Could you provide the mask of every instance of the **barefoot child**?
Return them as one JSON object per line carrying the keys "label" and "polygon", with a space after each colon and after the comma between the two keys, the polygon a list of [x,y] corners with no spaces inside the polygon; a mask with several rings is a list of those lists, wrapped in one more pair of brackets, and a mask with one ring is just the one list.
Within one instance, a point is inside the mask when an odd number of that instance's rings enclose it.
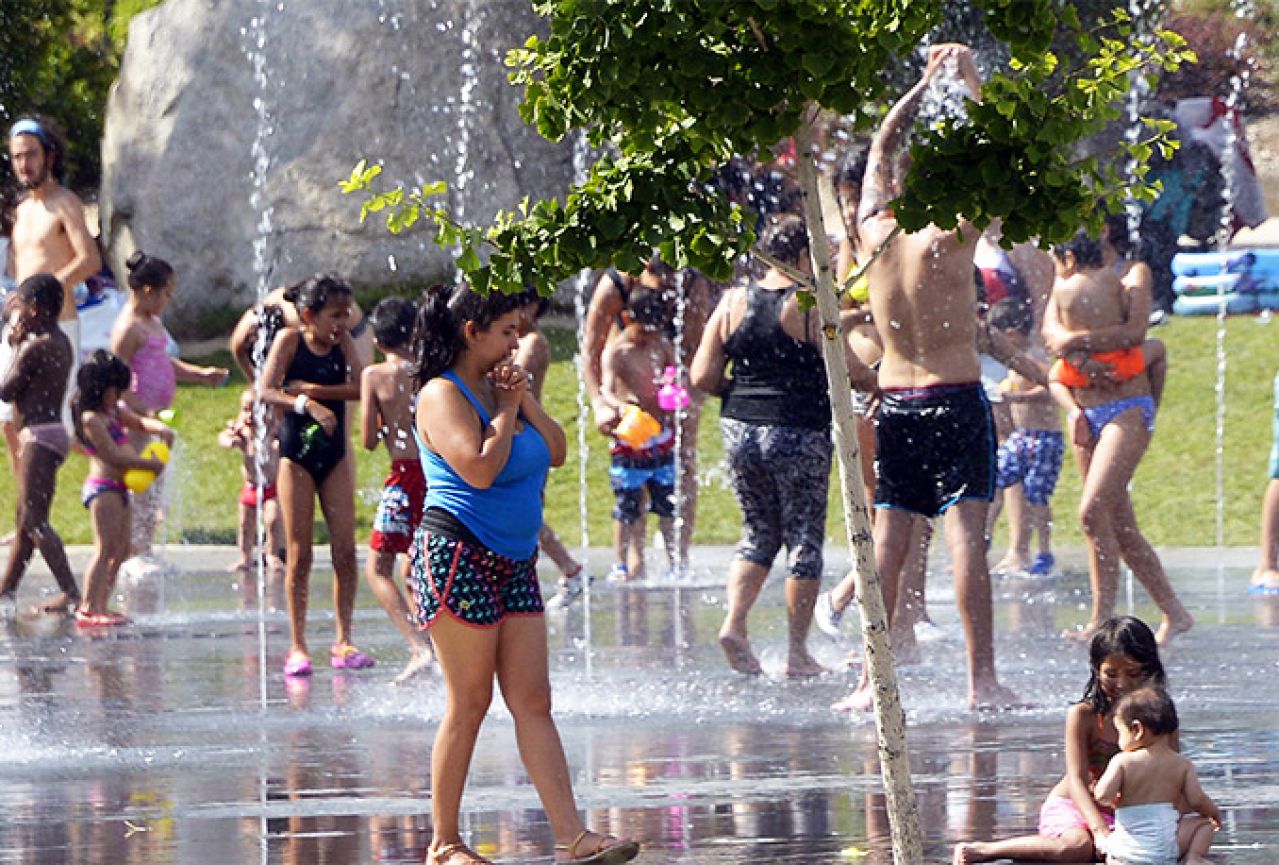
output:
{"label": "barefoot child", "polygon": [[[551,357],[549,342],[541,331],[538,322],[549,306],[549,299],[540,296],[535,292],[530,292],[523,298],[526,302],[521,311],[521,327],[518,347],[513,362],[527,372],[533,396],[540,404]],[[539,532],[539,548],[555,563],[561,574],[556,593],[546,601],[545,608],[549,611],[565,609],[581,596],[585,582],[592,580],[588,574],[583,581],[583,565],[575,560],[550,526],[544,522]]]}
{"label": "barefoot child", "polygon": [[[197,366],[168,355],[170,336],[160,317],[171,301],[176,285],[176,273],[166,261],[137,250],[127,260],[130,301],[112,327],[111,350],[132,369],[133,376],[130,388],[130,407],[143,414],[153,415],[172,406],[178,381],[199,383],[212,387],[220,386],[227,380],[228,372],[225,368]],[[163,481],[151,485],[147,492],[138,496],[133,508],[132,555],[149,555],[157,525],[161,518]],[[136,449],[144,444],[137,436],[131,441]]]}
{"label": "barefoot child", "polygon": [[[255,417],[255,398],[252,388],[247,388],[241,393],[239,413],[218,436],[218,443],[223,448],[239,450],[242,454],[242,485],[238,501],[239,517],[237,536],[240,558],[232,570],[241,579],[246,601],[254,600],[258,514],[260,506],[265,530],[265,548],[261,554],[265,559],[268,587],[275,587],[283,580],[284,564],[278,553],[283,547],[282,521],[275,482],[279,461],[278,434],[278,412],[274,407],[262,406],[263,421],[261,426]],[[264,456],[262,466],[258,466],[259,451]],[[259,490],[259,470],[263,479]],[[266,446],[260,451],[259,442],[264,442]]]}
{"label": "barefoot child", "polygon": [[[1080,515],[1090,554],[1090,579],[1093,596],[1091,616],[1081,630],[1066,635],[1085,641],[1100,622],[1114,614],[1121,560],[1126,562],[1164,616],[1156,637],[1161,644],[1192,627],[1194,620],[1175,594],[1157,555],[1137,525],[1128,486],[1152,438],[1157,404],[1151,377],[1137,372],[1122,380],[1119,367],[1106,374],[1095,358],[1075,358],[1073,362],[1085,376],[1109,379],[1107,387],[1072,387],[1065,367],[1058,366],[1050,385],[1054,398],[1071,413],[1070,431],[1084,478]],[[1045,312],[1044,343],[1054,352],[1078,337],[1085,351],[1114,348],[1109,335],[1122,330],[1130,351],[1137,354],[1132,366],[1147,363],[1141,348],[1150,302],[1149,292],[1123,286],[1116,271],[1105,267],[1100,243],[1081,231],[1066,243],[1053,247],[1057,277]],[[1103,342],[1087,341],[1094,335]]]}
{"label": "barefoot child", "polygon": [[[1001,386],[1004,400],[1010,408],[1013,431],[1000,446],[997,455],[996,487],[1001,490],[1020,485],[1024,506],[1013,507],[1014,497],[1009,497],[1010,550],[991,571],[1027,572],[1039,576],[1048,576],[1054,564],[1050,537],[1052,522],[1051,499],[1061,470],[1064,446],[1058,409],[1047,387],[1026,378],[1011,369]],[[989,317],[990,326],[1003,334],[1015,348],[1046,372],[1048,357],[1029,340],[1034,321],[1030,307],[1021,301],[1006,298],[992,306]],[[1028,557],[1031,534],[1038,534],[1039,550],[1033,561]]]}
{"label": "barefoot child", "polygon": [[18,488],[16,530],[0,594],[0,615],[15,611],[17,590],[34,550],[38,548],[63,594],[43,606],[45,612],[73,612],[81,599],[59,535],[49,523],[49,513],[56,487],[57,473],[69,450],[68,433],[60,418],[73,358],[71,342],[57,325],[64,292],[59,281],[50,274],[38,274],[25,280],[5,305],[15,311],[13,330],[5,334],[17,347],[14,359],[0,385],[0,399],[13,405],[19,447],[16,476]]}
{"label": "barefoot child", "polygon": [[[391,458],[391,467],[373,522],[366,578],[376,597],[410,647],[411,657],[404,670],[393,681],[397,685],[430,668],[433,658],[428,638],[414,626],[412,613],[393,577],[397,555],[407,555],[423,512],[426,484],[416,444],[412,436],[415,396],[412,384],[412,343],[416,309],[404,298],[392,297],[380,302],[370,316],[376,346],[387,358],[366,368],[361,377],[361,439],[366,450],[372,450],[383,441]],[[402,574],[407,580],[408,562],[406,557]]]}
{"label": "barefoot child", "polygon": [[[1215,831],[1220,828],[1220,814],[1214,802],[1201,789],[1193,763],[1177,752],[1175,738],[1178,731],[1178,717],[1172,700],[1162,688],[1146,687],[1127,694],[1116,704],[1113,719],[1123,753],[1115,756],[1095,787],[1096,800],[1114,808],[1114,829],[1104,844],[1108,865],[1177,865],[1179,860],[1186,865],[1203,865]],[[1182,815],[1183,805],[1196,813]]]}
{"label": "barefoot child", "polygon": [[[629,321],[618,337],[608,344],[601,359],[601,398],[616,409],[624,418],[612,431],[610,478],[615,498],[613,513],[616,562],[609,579],[642,580],[645,575],[644,549],[646,538],[645,494],[648,510],[657,515],[670,566],[674,568],[674,499],[676,475],[672,419],[659,407],[657,399],[658,383],[665,368],[675,364],[674,347],[661,329],[666,316],[666,303],[660,292],[637,284],[628,298]],[[643,440],[625,438],[626,412],[635,412],[635,407],[659,423],[654,431]]]}
{"label": "barefoot child", "polygon": [[159,437],[167,443],[172,443],[173,432],[158,420],[137,415],[121,402],[133,378],[130,369],[120,358],[104,350],[97,350],[87,359],[77,372],[77,390],[72,402],[75,433],[90,461],[88,475],[82,489],[82,503],[90,511],[95,537],[95,554],[86,571],[84,599],[76,614],[77,625],[93,627],[127,624],[127,617],[107,609],[120,566],[129,554],[130,493],[124,482],[124,472],[133,469],[160,474],[165,464],[157,459],[140,457],[130,444],[129,430]]}
{"label": "barefoot child", "polygon": [[1066,776],[1051,790],[1041,809],[1037,834],[992,842],[961,842],[954,847],[953,865],[1004,859],[1057,862],[1095,862],[1094,839],[1105,839],[1114,821],[1110,810],[1099,805],[1093,794],[1093,787],[1121,747],[1112,721],[1116,702],[1129,691],[1148,686],[1164,687],[1166,679],[1154,636],[1144,623],[1132,617],[1118,617],[1102,623],[1093,634],[1089,648],[1090,676],[1082,699],[1068,710],[1065,733]]}
{"label": "barefoot child", "polygon": [[277,482],[287,541],[286,586],[292,644],[283,669],[288,677],[310,676],[313,670],[305,632],[312,558],[314,506],[317,495],[329,530],[334,572],[334,604],[338,630],[330,654],[330,665],[336,669],[370,668],[375,661],[351,645],[350,636],[358,578],[354,534],[354,468],[347,444],[346,401],[358,399],[361,367],[349,329],[353,305],[351,286],[344,281],[328,275],[318,275],[286,290],[284,297],[296,306],[302,328],[283,330],[272,344],[260,382],[262,400],[284,412],[279,438],[281,458]]}

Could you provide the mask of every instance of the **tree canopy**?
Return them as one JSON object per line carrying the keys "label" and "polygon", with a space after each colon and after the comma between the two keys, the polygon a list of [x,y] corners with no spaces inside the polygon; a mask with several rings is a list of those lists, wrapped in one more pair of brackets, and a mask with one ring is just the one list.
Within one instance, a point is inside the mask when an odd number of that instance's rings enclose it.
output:
{"label": "tree canopy", "polygon": [[[435,224],[441,245],[461,244],[460,266],[479,290],[547,290],[580,270],[612,264],[633,272],[658,248],[664,260],[722,278],[754,241],[748,218],[707,183],[715,169],[734,155],[756,152],[794,134],[811,105],[853,116],[863,129],[875,121],[885,95],[885,69],[923,44],[941,18],[946,3],[896,0],[538,0],[534,8],[549,21],[550,30],[508,53],[511,80],[526,91],[520,113],[546,137],[558,141],[578,130],[602,155],[563,200],[525,201],[486,227],[460,225],[430,200],[444,185],[378,190],[379,166],[361,163],[343,184],[344,191],[365,193],[364,216],[383,211],[393,232],[407,229],[425,216]],[[1122,176],[1123,157],[1108,161],[1077,155],[1077,144],[1120,116],[1132,74],[1155,77],[1193,57],[1175,32],[1136,30],[1124,9],[1110,8],[1097,20],[1081,21],[1075,5],[1061,0],[977,0],[988,29],[1006,47],[1010,62],[987,77],[980,103],[968,103],[968,122],[947,121],[919,131],[912,149],[912,168],[895,213],[905,231],[933,223],[953,227],[961,215],[981,226],[1001,216],[1008,241],[1064,239],[1080,225],[1098,226],[1107,209],[1118,210],[1129,191],[1143,198],[1155,193],[1141,181],[1152,148],[1165,148],[1169,125],[1152,121],[1147,134],[1126,145],[1139,166],[1134,177]],[[1064,42],[1074,48],[1065,62],[1053,46]]]}

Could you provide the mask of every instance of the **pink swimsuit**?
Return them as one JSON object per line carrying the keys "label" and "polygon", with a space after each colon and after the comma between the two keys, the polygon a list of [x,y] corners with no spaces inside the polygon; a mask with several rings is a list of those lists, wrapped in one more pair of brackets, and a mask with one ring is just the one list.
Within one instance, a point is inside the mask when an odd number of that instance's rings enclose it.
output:
{"label": "pink swimsuit", "polygon": [[146,409],[152,412],[170,407],[176,391],[176,376],[173,364],[167,353],[168,338],[167,331],[149,335],[142,346],[138,348],[132,358],[131,365],[134,374],[131,388]]}

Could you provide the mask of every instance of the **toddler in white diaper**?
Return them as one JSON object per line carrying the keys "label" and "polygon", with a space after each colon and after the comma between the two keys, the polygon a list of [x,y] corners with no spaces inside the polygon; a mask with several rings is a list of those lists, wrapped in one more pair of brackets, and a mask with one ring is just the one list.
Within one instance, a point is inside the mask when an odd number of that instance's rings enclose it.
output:
{"label": "toddler in white diaper", "polygon": [[1200,786],[1193,764],[1176,750],[1178,720],[1174,704],[1164,689],[1145,687],[1128,693],[1115,706],[1114,721],[1123,753],[1114,756],[1094,789],[1096,801],[1115,807],[1113,831],[1097,845],[1105,849],[1108,865],[1176,865],[1180,860],[1188,865],[1207,865],[1206,853],[1221,822],[1218,808]]}

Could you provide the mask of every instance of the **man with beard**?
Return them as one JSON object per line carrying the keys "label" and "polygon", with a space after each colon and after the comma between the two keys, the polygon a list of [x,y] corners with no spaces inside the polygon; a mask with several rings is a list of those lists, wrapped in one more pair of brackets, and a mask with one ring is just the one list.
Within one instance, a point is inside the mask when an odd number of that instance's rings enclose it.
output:
{"label": "man with beard", "polygon": [[[59,326],[72,342],[73,352],[72,382],[79,364],[80,326],[76,308],[75,289],[102,266],[96,243],[86,227],[81,199],[63,186],[66,148],[61,137],[49,121],[35,117],[26,117],[17,121],[9,130],[8,145],[12,168],[23,194],[16,209],[12,240],[14,278],[20,282],[37,273],[52,273],[64,287]],[[64,400],[63,422],[70,427],[70,418]],[[5,422],[6,440],[11,440],[11,422]]]}

